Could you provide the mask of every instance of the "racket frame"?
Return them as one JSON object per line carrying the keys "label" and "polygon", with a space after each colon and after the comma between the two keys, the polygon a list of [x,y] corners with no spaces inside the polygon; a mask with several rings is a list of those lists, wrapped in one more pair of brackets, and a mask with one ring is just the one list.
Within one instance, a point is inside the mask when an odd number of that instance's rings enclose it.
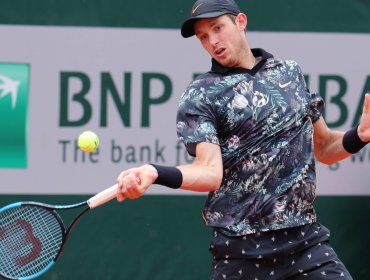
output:
{"label": "racket frame", "polygon": [[[50,269],[57,260],[58,260],[62,253],[70,233],[76,224],[80,219],[83,215],[91,209],[89,206],[87,201],[69,205],[54,205],[31,201],[27,201],[23,202],[19,202],[13,203],[2,208],[0,208],[0,214],[8,210],[19,207],[27,207],[25,206],[34,207],[39,207],[45,209],[51,213],[56,219],[60,226],[62,235],[62,240],[61,245],[55,257],[51,260],[47,266],[33,275],[29,276],[16,278],[8,275],[3,274],[0,270],[0,276],[6,279],[17,280],[28,280],[36,278],[40,276]],[[63,220],[57,210],[68,210],[82,207],[86,206],[74,219],[70,224],[67,229]]]}
{"label": "racket frame", "polygon": [[[62,243],[56,256],[47,266],[40,271],[31,276],[16,278],[5,275],[0,271],[0,276],[1,276],[7,279],[18,280],[18,279],[25,280],[33,279],[40,276],[50,269],[57,260],[58,260],[62,253],[70,233],[76,224],[83,215],[91,209],[95,208],[115,198],[118,189],[118,185],[116,184],[100,192],[86,201],[74,204],[66,205],[57,205],[47,204],[39,202],[30,201],[13,203],[2,208],[0,208],[0,214],[5,211],[12,208],[26,206],[34,206],[43,208],[51,212],[53,216],[55,216],[61,227],[62,231]],[[74,219],[69,226],[67,230],[64,223],[64,221],[56,210],[68,210],[76,208],[82,207],[86,206]]]}

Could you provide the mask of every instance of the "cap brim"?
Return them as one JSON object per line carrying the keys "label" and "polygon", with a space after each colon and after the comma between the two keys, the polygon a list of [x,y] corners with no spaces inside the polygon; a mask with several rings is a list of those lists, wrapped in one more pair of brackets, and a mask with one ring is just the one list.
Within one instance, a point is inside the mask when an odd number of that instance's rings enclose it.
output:
{"label": "cap brim", "polygon": [[230,12],[218,12],[220,11],[216,12],[205,13],[195,17],[193,17],[189,19],[184,22],[181,28],[181,33],[184,38],[188,38],[194,35],[195,35],[194,28],[194,24],[198,19],[211,18],[217,17],[226,14]]}

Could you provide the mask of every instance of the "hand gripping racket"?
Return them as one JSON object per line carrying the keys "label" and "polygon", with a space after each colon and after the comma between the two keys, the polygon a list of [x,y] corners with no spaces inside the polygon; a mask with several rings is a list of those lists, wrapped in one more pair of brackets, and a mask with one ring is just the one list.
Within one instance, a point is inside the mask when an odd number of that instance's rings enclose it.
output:
{"label": "hand gripping racket", "polygon": [[[61,254],[68,237],[72,229],[77,222],[86,212],[107,202],[116,197],[117,184],[97,194],[86,201],[75,204],[67,205],[52,205],[35,202],[21,202],[10,204],[0,209],[0,276],[9,279],[32,279],[44,274],[57,261]],[[66,210],[80,207],[83,209],[71,223],[67,230],[61,217],[58,213],[59,210]]]}

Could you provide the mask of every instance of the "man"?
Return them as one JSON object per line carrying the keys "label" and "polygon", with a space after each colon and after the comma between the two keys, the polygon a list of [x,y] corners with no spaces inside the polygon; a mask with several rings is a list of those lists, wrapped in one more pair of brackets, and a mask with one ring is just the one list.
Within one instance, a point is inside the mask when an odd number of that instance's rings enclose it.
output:
{"label": "man", "polygon": [[342,160],[363,148],[370,139],[370,95],[366,93],[362,117],[358,126],[346,132],[330,131],[321,115],[323,101],[320,96],[308,91],[301,70],[296,62],[278,60],[262,49],[250,49],[246,34],[247,18],[233,0],[199,0],[193,5],[191,18],[183,23],[181,33],[186,38],[195,35],[212,58],[212,70],[197,77],[187,88],[181,98],[178,111],[177,130],[189,153],[195,156],[193,164],[174,167],[161,166],[150,164],[124,171],[118,177],[118,200],[139,198],[154,183],[169,187],[209,193],[203,212],[204,222],[215,230],[210,249],[213,255],[212,279],[353,279],[350,275],[329,244],[329,230],[317,223],[313,203],[315,196],[315,156],[319,161],[329,164]]}

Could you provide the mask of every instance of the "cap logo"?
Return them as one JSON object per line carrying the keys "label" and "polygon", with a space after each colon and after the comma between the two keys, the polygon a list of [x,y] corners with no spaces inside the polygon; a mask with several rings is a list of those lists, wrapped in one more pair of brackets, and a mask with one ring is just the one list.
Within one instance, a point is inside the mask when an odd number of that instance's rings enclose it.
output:
{"label": "cap logo", "polygon": [[192,9],[192,14],[194,14],[200,6],[201,6],[205,3],[201,3],[199,4],[195,7]]}

